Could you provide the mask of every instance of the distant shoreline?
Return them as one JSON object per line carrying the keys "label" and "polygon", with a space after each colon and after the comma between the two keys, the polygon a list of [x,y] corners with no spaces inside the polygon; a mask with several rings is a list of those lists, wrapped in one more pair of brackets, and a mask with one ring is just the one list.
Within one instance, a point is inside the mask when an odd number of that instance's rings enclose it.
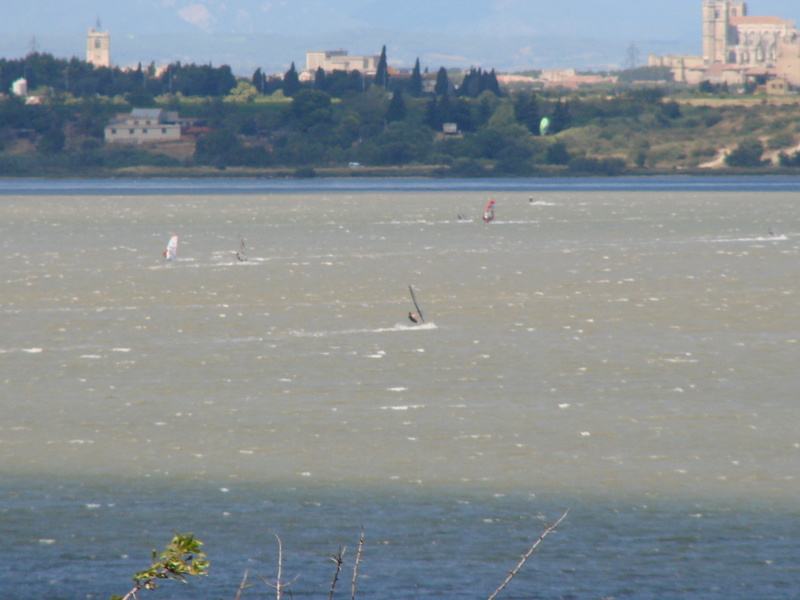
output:
{"label": "distant shoreline", "polygon": [[162,167],[144,166],[128,167],[111,170],[94,170],[81,173],[49,172],[45,171],[21,175],[0,175],[0,180],[57,179],[97,180],[110,179],[248,179],[287,180],[352,178],[356,179],[387,178],[427,178],[444,180],[516,179],[562,178],[569,179],[602,178],[663,177],[800,177],[800,169],[775,168],[765,167],[744,169],[727,167],[683,169],[629,169],[617,175],[605,175],[594,173],[574,173],[563,167],[539,168],[534,172],[523,177],[515,177],[505,174],[494,176],[489,172],[485,177],[468,177],[447,173],[447,167],[440,165],[420,165],[416,166],[379,167],[362,166],[358,167],[309,167],[304,169],[229,167],[223,169],[205,166],[201,167]]}

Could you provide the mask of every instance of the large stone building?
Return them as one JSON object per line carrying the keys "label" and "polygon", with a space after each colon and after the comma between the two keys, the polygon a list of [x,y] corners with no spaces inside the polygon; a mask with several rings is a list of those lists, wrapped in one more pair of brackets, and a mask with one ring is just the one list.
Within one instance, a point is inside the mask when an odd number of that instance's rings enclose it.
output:
{"label": "large stone building", "polygon": [[331,72],[337,70],[349,72],[357,70],[363,75],[374,75],[377,70],[377,66],[380,59],[379,55],[361,56],[349,56],[347,50],[336,50],[332,51],[306,52],[306,66],[305,73],[312,75],[316,72],[318,68],[322,68],[324,72]]}
{"label": "large stone building", "polygon": [[676,81],[693,84],[706,80],[716,83],[726,83],[732,85],[742,85],[752,77],[783,78],[791,87],[800,87],[800,37],[793,21],[771,16],[749,16],[746,1],[728,0],[704,0],[702,7],[702,28],[703,56],[651,56],[649,62],[650,66],[666,66],[670,68]]}

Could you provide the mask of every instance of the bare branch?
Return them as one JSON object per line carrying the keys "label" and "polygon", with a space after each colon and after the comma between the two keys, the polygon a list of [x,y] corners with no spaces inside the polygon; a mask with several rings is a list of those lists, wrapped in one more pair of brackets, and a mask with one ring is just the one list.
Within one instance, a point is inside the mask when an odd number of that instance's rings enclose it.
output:
{"label": "bare branch", "polygon": [[356,583],[358,572],[358,568],[361,561],[361,557],[364,541],[364,528],[362,524],[360,538],[355,560],[351,585],[351,600],[354,600],[356,592]]}
{"label": "bare branch", "polygon": [[240,600],[241,595],[243,591],[247,586],[246,585],[249,570],[245,570],[243,578],[240,584],[238,589],[234,600]]}
{"label": "bare branch", "polygon": [[278,572],[277,576],[276,585],[277,600],[282,600],[282,560],[283,562],[282,553],[282,543],[280,537],[276,534],[276,538],[278,542],[279,553],[278,564]]}
{"label": "bare branch", "polygon": [[570,509],[567,509],[557,521],[552,526],[547,526],[545,530],[522,557],[520,561],[501,584],[490,596],[487,600],[494,600],[496,597],[516,575],[534,551],[547,535],[554,531],[559,524],[565,519]]}
{"label": "bare branch", "polygon": [[331,556],[331,560],[336,564],[336,568],[334,576],[332,581],[330,590],[328,600],[332,600],[334,592],[342,566],[345,552],[345,548],[340,546],[339,550],[337,554]]}

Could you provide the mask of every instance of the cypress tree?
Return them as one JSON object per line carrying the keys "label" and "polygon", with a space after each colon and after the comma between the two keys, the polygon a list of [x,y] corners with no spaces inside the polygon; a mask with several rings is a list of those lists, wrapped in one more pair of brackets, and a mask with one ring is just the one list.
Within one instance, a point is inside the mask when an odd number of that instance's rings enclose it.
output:
{"label": "cypress tree", "polygon": [[437,77],[434,92],[437,96],[447,96],[449,93],[449,78],[446,71],[444,67],[440,67],[439,71],[437,73]]}
{"label": "cypress tree", "polygon": [[385,88],[387,87],[389,78],[386,54],[386,46],[383,45],[376,71],[375,80],[375,84]]}
{"label": "cypress tree", "polygon": [[492,92],[499,97],[501,96],[501,92],[494,67],[487,76],[486,84],[484,89],[488,90]]}
{"label": "cypress tree", "polygon": [[422,95],[423,89],[423,84],[420,69],[419,58],[417,58],[415,64],[414,68],[413,68],[409,85],[409,94],[413,97],[418,97]]}
{"label": "cypress tree", "polygon": [[482,82],[483,82],[482,70],[472,67],[469,72],[465,75],[463,80],[459,89],[460,94],[458,95],[473,98],[477,97],[483,90]]}
{"label": "cypress tree", "polygon": [[264,87],[264,77],[259,66],[255,71],[252,76],[251,82],[258,92],[259,93],[263,93]]}
{"label": "cypress tree", "polygon": [[314,89],[324,91],[326,88],[326,77],[325,72],[320,65],[315,73]]}
{"label": "cypress tree", "polygon": [[294,62],[292,62],[290,68],[284,75],[282,88],[285,96],[290,97],[300,90],[299,76],[296,70]]}

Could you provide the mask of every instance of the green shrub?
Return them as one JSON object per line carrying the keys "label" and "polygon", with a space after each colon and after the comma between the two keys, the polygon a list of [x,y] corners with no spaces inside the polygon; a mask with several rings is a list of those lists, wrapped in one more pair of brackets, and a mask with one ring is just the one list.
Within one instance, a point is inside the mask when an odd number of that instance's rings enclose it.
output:
{"label": "green shrub", "polygon": [[785,130],[771,137],[767,141],[767,148],[773,150],[789,147],[794,145],[794,136],[789,132]]}
{"label": "green shrub", "polygon": [[762,166],[767,162],[761,159],[764,151],[764,147],[760,140],[752,138],[742,141],[736,148],[725,156],[725,164],[731,167],[757,167]]}

